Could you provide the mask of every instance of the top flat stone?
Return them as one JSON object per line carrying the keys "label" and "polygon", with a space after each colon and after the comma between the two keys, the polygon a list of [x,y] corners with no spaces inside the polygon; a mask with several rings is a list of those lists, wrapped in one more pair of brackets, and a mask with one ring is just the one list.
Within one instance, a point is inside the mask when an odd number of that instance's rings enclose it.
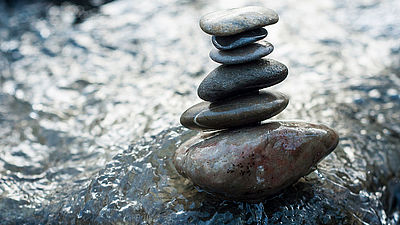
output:
{"label": "top flat stone", "polygon": [[213,12],[205,15],[200,19],[200,26],[203,31],[209,34],[217,36],[227,36],[237,34],[246,31],[251,30],[273,24],[278,22],[279,18],[276,12],[270,9],[264,7],[254,6],[249,6],[247,7],[230,9]]}

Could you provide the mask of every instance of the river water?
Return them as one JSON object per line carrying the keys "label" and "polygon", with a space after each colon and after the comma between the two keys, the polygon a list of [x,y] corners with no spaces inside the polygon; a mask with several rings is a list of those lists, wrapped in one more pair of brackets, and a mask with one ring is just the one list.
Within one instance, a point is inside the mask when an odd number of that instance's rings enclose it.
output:
{"label": "river water", "polygon": [[[173,224],[394,224],[400,221],[400,4],[399,0],[318,0],[250,1],[160,0],[148,1],[118,0],[93,8],[76,5],[66,2],[55,4],[45,1],[20,1],[9,4],[0,0],[0,223],[28,223]],[[288,65],[290,75],[284,82],[272,88],[290,95],[290,105],[274,119],[300,120],[323,123],[337,130],[340,136],[340,143],[336,150],[318,165],[316,170],[276,197],[257,203],[248,203],[225,201],[195,188],[189,181],[179,176],[172,165],[171,158],[177,146],[197,133],[179,126],[179,116],[187,108],[201,100],[196,95],[196,88],[207,73],[217,66],[207,57],[212,45],[209,37],[200,30],[198,23],[200,16],[210,11],[247,5],[264,5],[277,11],[281,20],[275,25],[268,27],[269,34],[267,40],[276,47],[270,57]]]}

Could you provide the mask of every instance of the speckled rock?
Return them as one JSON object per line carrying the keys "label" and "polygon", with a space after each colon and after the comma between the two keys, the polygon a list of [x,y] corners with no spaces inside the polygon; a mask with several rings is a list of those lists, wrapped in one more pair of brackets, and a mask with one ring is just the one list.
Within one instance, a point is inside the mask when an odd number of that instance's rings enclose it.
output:
{"label": "speckled rock", "polygon": [[266,37],[268,34],[267,30],[263,28],[256,28],[258,29],[251,30],[237,34],[229,36],[212,36],[212,42],[214,46],[218,49],[223,50],[228,50],[244,46],[262,39]]}
{"label": "speckled rock", "polygon": [[254,6],[249,6],[247,7],[230,9],[213,12],[205,15],[200,19],[200,26],[203,31],[209,34],[219,36],[227,36],[237,34],[248,30],[252,30],[258,28],[278,22],[279,18],[276,12],[270,9],[264,7]]}
{"label": "speckled rock", "polygon": [[222,50],[212,49],[209,54],[210,58],[214,61],[223,64],[237,64],[244,63],[256,60],[261,58],[271,53],[274,48],[272,44],[266,41],[260,41],[260,42],[249,44],[249,45],[230,50],[226,51]]}
{"label": "speckled rock", "polygon": [[287,96],[278,92],[272,92],[262,91],[229,99],[225,101],[217,103],[204,102],[194,105],[183,113],[180,119],[182,125],[188,128],[193,129],[207,130],[208,129],[223,129],[254,124],[276,115],[282,111],[287,105],[289,100]]}
{"label": "speckled rock", "polygon": [[174,164],[178,172],[192,181],[196,185],[207,191],[218,194],[231,199],[249,201],[260,201],[264,198],[277,193],[283,189],[296,182],[299,178],[308,174],[318,162],[334,150],[338,143],[338,135],[331,129],[325,126],[301,122],[291,122],[279,121],[264,124],[254,127],[212,133],[199,135],[191,139],[178,148],[174,156]]}
{"label": "speckled rock", "polygon": [[232,65],[223,65],[218,67],[211,72],[209,74],[200,84],[197,91],[200,98],[206,101],[214,102],[228,97],[255,90],[257,90],[274,85],[281,82],[287,77],[288,71],[287,67],[283,64],[277,61],[270,59],[262,59],[244,64]]}

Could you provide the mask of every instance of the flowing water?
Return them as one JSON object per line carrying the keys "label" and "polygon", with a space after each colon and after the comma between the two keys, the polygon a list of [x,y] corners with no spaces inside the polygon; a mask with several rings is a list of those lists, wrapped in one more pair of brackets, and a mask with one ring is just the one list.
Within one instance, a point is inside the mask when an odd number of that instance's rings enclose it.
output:
{"label": "flowing water", "polygon": [[[254,1],[157,0],[151,1],[119,0],[95,7],[88,7],[67,2],[21,1],[0,2],[0,223],[35,223],[168,224],[393,224],[400,222],[400,5],[399,0]],[[207,57],[212,45],[209,37],[199,29],[198,18],[209,11],[247,5],[264,5],[277,11],[281,20],[275,25],[268,27],[269,34],[267,40],[276,47],[270,57],[286,64],[289,69],[289,76],[284,82],[272,88],[290,95],[289,107],[275,118],[324,123],[337,130],[340,136],[340,143],[336,150],[318,165],[317,170],[277,196],[259,203],[248,203],[225,201],[195,188],[190,182],[177,174],[170,159],[179,144],[196,134],[179,126],[179,116],[188,107],[200,101],[196,95],[196,88],[207,73],[217,66]]]}

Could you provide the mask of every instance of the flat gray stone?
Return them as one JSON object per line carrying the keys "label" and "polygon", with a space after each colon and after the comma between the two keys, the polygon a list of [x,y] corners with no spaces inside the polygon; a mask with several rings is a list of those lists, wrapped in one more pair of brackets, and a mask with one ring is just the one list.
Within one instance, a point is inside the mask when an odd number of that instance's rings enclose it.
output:
{"label": "flat gray stone", "polygon": [[205,79],[201,83],[198,88],[198,96],[205,101],[215,102],[230,97],[248,92],[257,90],[274,85],[281,82],[287,77],[288,71],[287,67],[283,64],[277,61],[270,59],[262,59],[244,64],[230,65],[223,65],[218,67],[209,73]]}
{"label": "flat gray stone", "polygon": [[212,42],[214,46],[218,49],[223,50],[228,50],[244,46],[265,38],[268,34],[267,30],[263,28],[256,28],[258,29],[251,30],[237,34],[229,36],[212,36]]}
{"label": "flat gray stone", "polygon": [[300,122],[276,121],[257,126],[198,135],[184,143],[177,150],[173,159],[174,164],[178,172],[183,176],[190,179],[195,185],[209,192],[221,195],[226,198],[230,199],[248,201],[261,201],[265,198],[275,194],[294,183],[315,169],[316,164],[333,151],[337,146],[339,138],[335,131],[323,125]]}
{"label": "flat gray stone", "polygon": [[215,129],[224,129],[255,124],[272,117],[281,112],[288,104],[289,100],[287,96],[278,92],[273,92],[261,91],[238,97],[229,99],[225,101],[217,103],[203,102],[193,106],[184,112],[181,116],[180,121],[182,125],[190,129],[206,130]]}
{"label": "flat gray stone", "polygon": [[256,6],[249,6],[247,7],[230,9],[213,12],[205,15],[200,19],[200,26],[203,31],[209,34],[217,36],[227,36],[237,34],[246,31],[251,30],[269,25],[278,22],[279,18],[276,12],[270,9],[264,7]]}
{"label": "flat gray stone", "polygon": [[214,61],[223,64],[227,65],[232,64],[237,64],[244,63],[256,60],[268,55],[272,52],[274,48],[272,44],[266,41],[259,41],[261,42],[254,43],[241,47],[226,51],[222,50],[212,49],[209,54],[210,58]]}

